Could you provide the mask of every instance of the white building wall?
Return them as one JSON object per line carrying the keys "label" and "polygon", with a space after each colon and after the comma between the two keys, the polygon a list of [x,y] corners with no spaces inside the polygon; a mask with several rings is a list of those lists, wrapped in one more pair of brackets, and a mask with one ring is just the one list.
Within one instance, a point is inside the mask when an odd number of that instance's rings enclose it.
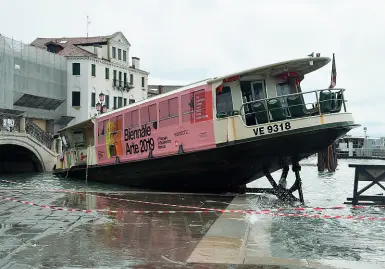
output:
{"label": "white building wall", "polygon": [[[103,60],[90,58],[84,59],[79,59],[75,58],[69,58],[67,63],[68,67],[68,84],[67,101],[68,115],[76,117],[71,123],[71,125],[86,120],[97,113],[96,108],[91,106],[92,101],[91,98],[92,92],[95,92],[96,99],[95,104],[99,101],[99,95],[101,92],[106,95],[109,95],[109,111],[113,110],[114,106],[114,97],[122,97],[122,104],[124,107],[124,98],[127,98],[127,106],[129,103],[129,99],[133,99],[137,102],[147,98],[147,94],[148,76],[145,72],[120,65],[112,64],[110,62]],[[122,72],[122,82],[124,79],[124,73],[127,73],[127,82],[130,83],[130,74],[133,74],[134,81],[133,82],[134,88],[122,91],[113,87],[113,70],[117,70],[117,79],[119,79],[119,71]],[[81,95],[81,99],[80,97],[81,107],[72,107],[72,91],[80,89]],[[79,62],[81,67],[80,76],[76,76],[72,75],[72,63],[75,63]],[[96,77],[92,76],[92,64],[96,64]],[[109,79],[106,79],[105,74],[105,67],[109,68]],[[144,87],[142,87],[142,77],[144,77]]]}
{"label": "white building wall", "polygon": [[109,59],[108,56],[109,58],[108,53],[108,47],[107,45],[103,45],[102,48],[102,58],[107,60]]}
{"label": "white building wall", "polygon": [[[88,60],[68,60],[67,63],[67,115],[75,117],[76,118],[71,121],[71,125],[83,120],[87,119],[89,117],[88,112],[88,105],[87,107],[89,97],[88,90],[87,91],[89,75],[91,71],[91,67]],[[76,107],[72,106],[72,91],[80,91],[80,106]],[[80,63],[80,75],[72,75],[72,63]]]}
{"label": "white building wall", "polygon": [[[148,86],[148,76],[138,73],[133,73],[134,77],[134,82],[133,84],[135,88],[135,91],[132,92],[135,101],[139,101],[143,100],[147,98],[147,93],[148,89],[147,84]],[[142,77],[144,77],[144,81],[145,83],[143,88],[142,86]]]}
{"label": "white building wall", "polygon": [[[126,39],[123,35],[119,34],[113,38],[111,38],[109,42],[110,48],[110,60],[111,62],[120,64],[128,66],[130,65],[129,56],[130,45]],[[126,61],[123,61],[123,51],[126,51]],[[121,58],[119,61],[118,54],[119,48],[121,51]],[[117,49],[116,50],[115,59],[113,56],[113,48]]]}

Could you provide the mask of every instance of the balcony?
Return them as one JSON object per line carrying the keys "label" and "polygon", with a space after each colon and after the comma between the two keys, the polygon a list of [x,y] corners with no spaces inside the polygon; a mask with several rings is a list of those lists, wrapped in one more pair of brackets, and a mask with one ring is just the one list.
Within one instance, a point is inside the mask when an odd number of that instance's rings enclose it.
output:
{"label": "balcony", "polygon": [[129,82],[115,79],[114,78],[112,82],[113,84],[113,88],[115,88],[119,90],[124,91],[124,90],[128,91],[133,88],[134,88],[134,85],[130,82]]}

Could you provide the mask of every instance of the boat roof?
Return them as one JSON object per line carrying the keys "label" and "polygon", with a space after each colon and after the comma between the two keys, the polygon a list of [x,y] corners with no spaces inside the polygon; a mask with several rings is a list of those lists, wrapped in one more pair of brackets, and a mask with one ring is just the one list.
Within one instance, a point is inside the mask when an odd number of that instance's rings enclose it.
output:
{"label": "boat roof", "polygon": [[63,128],[58,130],[57,133],[60,133],[66,130],[71,129],[82,128],[86,127],[90,124],[93,124],[93,122],[92,122],[94,118],[90,118],[86,120],[85,120],[69,126]]}
{"label": "boat roof", "polygon": [[[332,60],[328,57],[305,57],[307,58],[302,58],[279,62],[267,65],[252,68],[225,75],[225,76],[210,78],[195,82],[184,86],[175,90],[156,96],[139,101],[128,105],[118,109],[113,110],[109,112],[96,116],[96,118],[102,118],[124,110],[128,108],[137,106],[144,103],[150,102],[159,98],[162,98],[192,88],[214,83],[220,81],[222,81],[227,78],[240,75],[240,76],[244,76],[262,74],[274,76],[286,72],[292,72],[294,71],[302,75],[312,72],[328,64]],[[82,123],[79,123],[72,126],[66,127],[58,131],[74,127]],[[314,62],[310,65],[310,61]]]}
{"label": "boat roof", "polygon": [[[241,71],[223,76],[215,78],[209,80],[208,83],[213,83],[231,77],[241,75],[239,76],[244,76],[258,74],[272,75],[273,76],[286,72],[296,72],[302,75],[312,72],[328,64],[332,60],[328,57],[306,57],[308,58],[303,58],[280,62]],[[314,62],[310,65],[310,61]]]}

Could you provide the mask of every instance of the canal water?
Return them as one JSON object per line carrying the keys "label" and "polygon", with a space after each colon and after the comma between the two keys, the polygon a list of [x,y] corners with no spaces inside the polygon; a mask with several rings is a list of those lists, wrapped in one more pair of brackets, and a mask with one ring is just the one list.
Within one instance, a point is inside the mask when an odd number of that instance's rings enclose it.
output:
{"label": "canal water", "polygon": [[[285,204],[269,194],[260,195],[252,194],[239,195],[181,194],[159,193],[133,190],[128,187],[67,179],[59,179],[49,173],[0,176],[0,196],[31,202],[36,205],[28,205],[7,199],[0,200],[0,268],[172,268],[167,266],[182,268],[255,268],[259,264],[280,265],[272,268],[357,268],[384,268],[385,262],[385,221],[313,218],[233,213],[219,213],[219,209],[262,210],[296,206]],[[302,161],[302,175],[306,214],[322,214],[332,216],[362,216],[385,217],[385,208],[371,207],[352,209],[348,205],[341,209],[330,209],[321,212],[310,208],[340,206],[352,195],[354,170],[348,167],[348,163],[385,164],[382,160],[339,160],[337,171],[333,173],[317,171],[316,156]],[[69,208],[93,210],[98,209],[119,211],[114,213],[76,212],[43,208],[44,205]],[[249,187],[269,187],[267,180],[263,178],[250,184]],[[217,208],[215,212],[201,213],[199,208]],[[367,193],[375,194],[384,193],[380,188],[374,188]],[[294,175],[289,172],[288,187],[294,182]],[[321,267],[327,263],[340,262],[334,267]],[[152,212],[138,213],[133,210],[146,210]],[[274,172],[273,177],[278,179],[280,174]],[[293,210],[284,213],[298,213]]]}

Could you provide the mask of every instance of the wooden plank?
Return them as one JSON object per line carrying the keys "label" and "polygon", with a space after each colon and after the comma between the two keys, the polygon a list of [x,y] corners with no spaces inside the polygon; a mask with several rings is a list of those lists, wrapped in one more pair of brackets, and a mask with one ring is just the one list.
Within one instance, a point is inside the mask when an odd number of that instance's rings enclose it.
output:
{"label": "wooden plank", "polygon": [[381,168],[385,169],[385,165],[371,164],[348,164],[348,167],[361,167],[376,168]]}
{"label": "wooden plank", "polygon": [[[384,201],[385,203],[385,196],[360,196],[359,195],[358,200],[371,201]],[[355,199],[353,198],[347,198],[347,200],[352,201]]]}

